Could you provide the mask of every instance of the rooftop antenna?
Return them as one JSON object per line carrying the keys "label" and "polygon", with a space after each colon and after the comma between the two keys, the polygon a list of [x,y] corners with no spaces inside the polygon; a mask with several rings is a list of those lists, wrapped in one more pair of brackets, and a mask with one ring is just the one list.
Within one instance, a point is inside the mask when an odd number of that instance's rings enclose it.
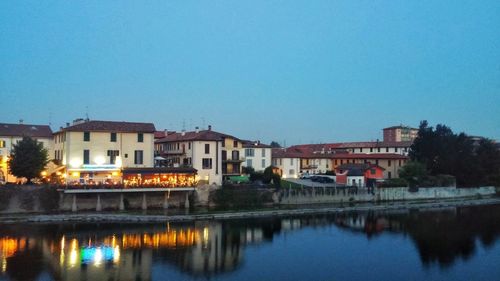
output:
{"label": "rooftop antenna", "polygon": [[182,130],[185,131],[186,127],[186,123],[185,119],[183,119],[182,126]]}
{"label": "rooftop antenna", "polygon": [[87,122],[89,119],[88,108],[88,104],[85,109],[85,114]]}
{"label": "rooftop antenna", "polygon": [[205,118],[203,117],[201,117],[202,121],[202,128],[205,129]]}

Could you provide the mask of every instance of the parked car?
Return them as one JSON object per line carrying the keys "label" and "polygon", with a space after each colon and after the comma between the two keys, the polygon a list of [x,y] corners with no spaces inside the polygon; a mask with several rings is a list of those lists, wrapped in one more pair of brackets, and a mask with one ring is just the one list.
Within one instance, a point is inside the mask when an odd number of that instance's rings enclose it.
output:
{"label": "parked car", "polygon": [[322,183],[334,183],[335,181],[331,178],[327,176],[312,176],[311,179],[312,181]]}
{"label": "parked car", "polygon": [[308,173],[305,173],[301,175],[300,178],[301,179],[311,179],[312,176]]}

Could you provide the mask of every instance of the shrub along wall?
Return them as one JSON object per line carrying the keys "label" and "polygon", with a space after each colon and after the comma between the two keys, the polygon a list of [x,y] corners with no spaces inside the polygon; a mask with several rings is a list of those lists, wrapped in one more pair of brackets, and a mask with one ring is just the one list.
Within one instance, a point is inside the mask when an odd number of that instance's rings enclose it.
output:
{"label": "shrub along wall", "polygon": [[59,210],[59,194],[56,188],[48,186],[29,186],[7,185],[9,186],[0,187],[0,212],[10,212],[9,207],[17,211],[25,212],[40,211],[49,212]]}

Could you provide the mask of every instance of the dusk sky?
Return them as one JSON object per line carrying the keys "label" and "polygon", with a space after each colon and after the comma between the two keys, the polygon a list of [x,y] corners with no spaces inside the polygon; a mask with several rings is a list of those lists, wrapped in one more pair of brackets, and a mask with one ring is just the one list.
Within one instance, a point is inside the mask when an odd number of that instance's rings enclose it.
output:
{"label": "dusk sky", "polygon": [[402,123],[416,127],[423,118],[433,125],[443,123],[455,130],[500,140],[500,1],[429,1],[421,0],[353,1],[50,1],[5,1],[0,1],[0,122],[17,123],[20,118],[26,123],[51,124],[54,130],[74,119],[88,115],[90,119],[153,122],[157,129],[181,130],[211,124],[215,130],[248,139],[275,140],[286,144],[374,140],[382,137],[381,128]]}

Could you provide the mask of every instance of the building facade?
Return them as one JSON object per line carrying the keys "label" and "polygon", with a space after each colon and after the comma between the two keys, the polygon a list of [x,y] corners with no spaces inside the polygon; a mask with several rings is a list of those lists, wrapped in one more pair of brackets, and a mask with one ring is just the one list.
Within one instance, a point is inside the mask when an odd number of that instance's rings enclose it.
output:
{"label": "building facade", "polygon": [[271,161],[272,151],[271,146],[260,143],[260,141],[244,141],[243,144],[244,154],[245,160],[242,164],[243,167],[252,167],[256,171],[262,172],[268,167],[272,165]]}
{"label": "building facade", "polygon": [[221,185],[224,179],[230,176],[241,174],[241,163],[244,162],[242,141],[233,136],[213,131],[210,125],[207,130],[198,130],[187,132],[179,132],[169,133],[166,137],[159,139],[155,142],[155,151],[156,155],[165,159],[161,165],[169,167],[192,167],[198,171],[199,181],[205,182],[211,184]]}
{"label": "building facade", "polygon": [[418,129],[407,126],[399,125],[400,126],[396,126],[388,127],[383,129],[383,138],[384,142],[413,142],[417,136],[418,134]]}
{"label": "building facade", "polygon": [[75,120],[72,125],[62,128],[54,134],[54,141],[53,158],[65,168],[66,183],[92,184],[97,183],[116,183],[121,181],[121,168],[137,168],[154,167],[154,136],[155,128],[152,123],[80,120]]}
{"label": "building facade", "polygon": [[46,125],[15,124],[0,123],[0,181],[9,182],[16,182],[21,180],[10,174],[9,175],[8,161],[10,157],[10,154],[15,144],[23,139],[23,137],[30,137],[40,142],[49,153],[48,160],[51,159],[51,153],[53,145],[52,132],[50,126]]}

